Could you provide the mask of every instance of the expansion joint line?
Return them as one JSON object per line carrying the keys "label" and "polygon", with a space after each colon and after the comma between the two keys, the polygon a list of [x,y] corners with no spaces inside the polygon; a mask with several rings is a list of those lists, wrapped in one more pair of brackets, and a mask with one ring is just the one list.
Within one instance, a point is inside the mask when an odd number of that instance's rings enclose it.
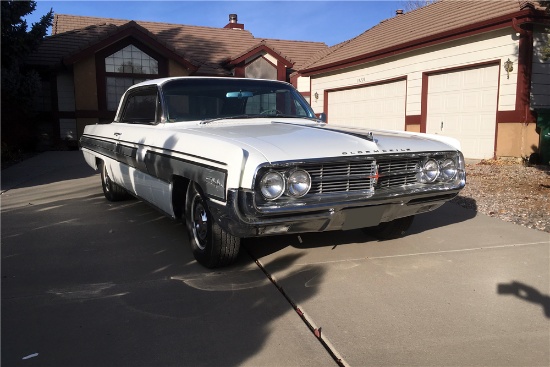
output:
{"label": "expansion joint line", "polygon": [[339,354],[328,340],[321,335],[322,328],[316,326],[298,306],[278,283],[274,277],[267,271],[260,261],[256,259],[249,253],[249,254],[254,260],[257,265],[270,281],[274,285],[300,317],[304,323],[329,354],[333,359],[339,367],[347,367],[348,365]]}

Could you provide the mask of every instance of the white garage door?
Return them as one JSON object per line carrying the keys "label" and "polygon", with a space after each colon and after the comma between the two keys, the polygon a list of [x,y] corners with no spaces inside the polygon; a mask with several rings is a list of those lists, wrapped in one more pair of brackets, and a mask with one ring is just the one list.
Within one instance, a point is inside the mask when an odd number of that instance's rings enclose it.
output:
{"label": "white garage door", "polygon": [[394,82],[328,93],[328,121],[330,125],[341,125],[363,127],[378,129],[405,130],[405,108],[406,84],[405,80]]}
{"label": "white garage door", "polygon": [[494,154],[498,84],[498,66],[495,65],[429,76],[428,87],[428,101],[426,133],[439,134],[453,137],[459,140],[465,157],[479,159],[493,158]]}

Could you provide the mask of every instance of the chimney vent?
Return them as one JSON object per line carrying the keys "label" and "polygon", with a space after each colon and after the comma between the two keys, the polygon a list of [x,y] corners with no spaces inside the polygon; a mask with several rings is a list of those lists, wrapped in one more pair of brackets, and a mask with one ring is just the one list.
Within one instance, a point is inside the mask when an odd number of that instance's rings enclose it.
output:
{"label": "chimney vent", "polygon": [[396,12],[396,16],[401,15],[404,13],[403,9],[397,9]]}
{"label": "chimney vent", "polygon": [[237,14],[229,14],[229,23],[223,28],[238,29],[244,29],[244,24],[242,24],[238,23],[238,19]]}

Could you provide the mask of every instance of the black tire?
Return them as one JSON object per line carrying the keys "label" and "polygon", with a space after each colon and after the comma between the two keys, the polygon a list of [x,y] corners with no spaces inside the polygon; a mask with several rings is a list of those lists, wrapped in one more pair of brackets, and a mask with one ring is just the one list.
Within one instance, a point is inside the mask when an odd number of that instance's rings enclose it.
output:
{"label": "black tire", "polygon": [[221,228],[214,220],[210,212],[206,201],[199,188],[195,183],[191,183],[188,188],[185,206],[185,220],[188,233],[193,254],[195,258],[199,263],[208,268],[213,268],[230,265],[237,258],[240,246],[240,238],[233,236]]}
{"label": "black tire", "polygon": [[399,218],[389,222],[385,222],[378,225],[378,226],[363,228],[364,232],[377,238],[380,240],[387,240],[394,239],[402,237],[405,233],[410,227],[414,219],[414,216]]}
{"label": "black tire", "polygon": [[131,196],[123,188],[112,181],[109,176],[106,167],[104,163],[101,163],[100,167],[101,171],[101,180],[103,192],[106,199],[112,202],[126,200]]}

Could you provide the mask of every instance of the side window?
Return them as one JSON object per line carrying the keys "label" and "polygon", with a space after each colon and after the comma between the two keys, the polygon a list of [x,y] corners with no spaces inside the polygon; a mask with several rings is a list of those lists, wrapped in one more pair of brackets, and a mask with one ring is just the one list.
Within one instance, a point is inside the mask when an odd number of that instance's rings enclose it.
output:
{"label": "side window", "polygon": [[148,89],[137,91],[129,95],[126,100],[121,121],[127,123],[153,123],[157,122],[157,93],[156,89],[148,88]]}
{"label": "side window", "polygon": [[301,104],[296,100],[294,100],[294,104],[295,114],[298,116],[308,116],[308,114]]}

